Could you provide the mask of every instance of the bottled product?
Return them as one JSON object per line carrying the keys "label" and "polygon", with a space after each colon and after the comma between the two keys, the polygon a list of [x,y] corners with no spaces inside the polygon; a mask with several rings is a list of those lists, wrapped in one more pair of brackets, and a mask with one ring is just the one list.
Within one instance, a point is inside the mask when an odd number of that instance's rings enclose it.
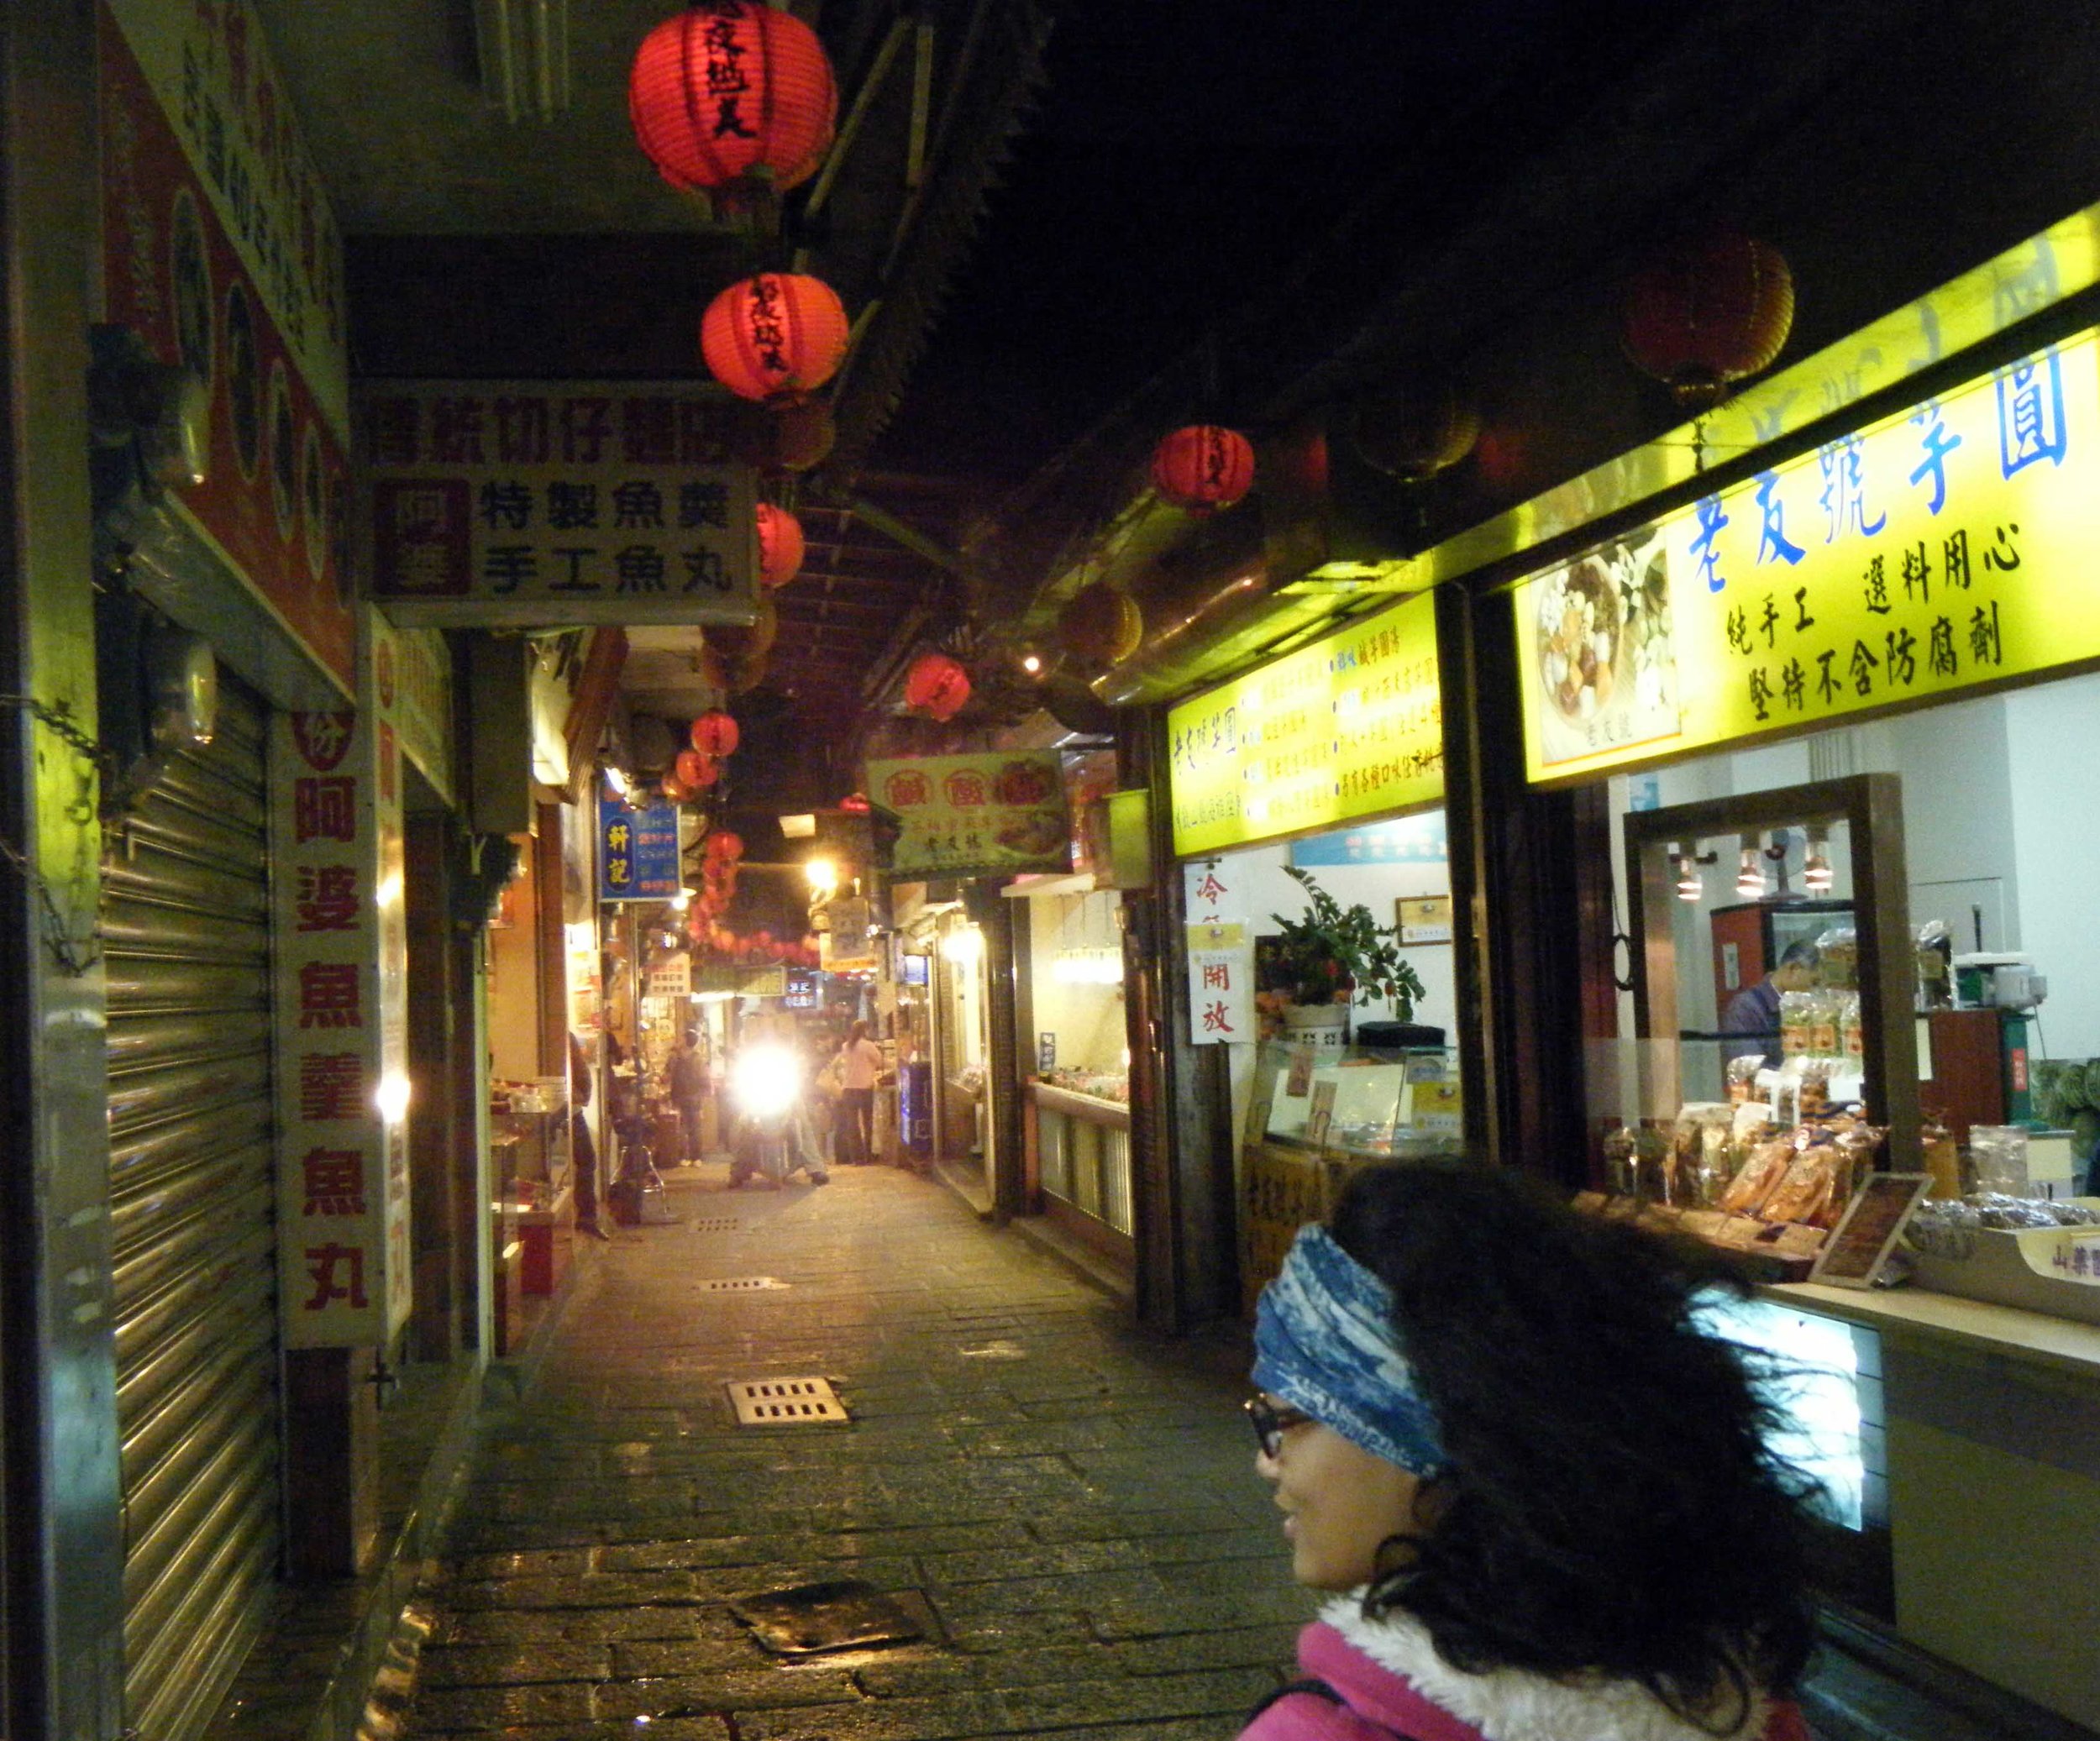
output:
{"label": "bottled product", "polygon": [[1810,1048],[1810,993],[1803,990],[1782,993],[1780,999],[1781,1050],[1784,1058],[1808,1054]]}

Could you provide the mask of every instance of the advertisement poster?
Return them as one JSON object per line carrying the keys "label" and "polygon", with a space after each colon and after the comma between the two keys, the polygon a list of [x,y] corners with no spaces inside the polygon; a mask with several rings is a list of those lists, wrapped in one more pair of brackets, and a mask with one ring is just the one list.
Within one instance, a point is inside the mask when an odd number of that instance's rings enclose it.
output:
{"label": "advertisement poster", "polygon": [[901,826],[892,860],[892,874],[906,878],[1069,872],[1070,823],[1058,752],[1046,750],[871,761],[865,765],[866,789],[874,801],[896,815]]}
{"label": "advertisement poster", "polygon": [[381,1347],[406,1321],[413,1301],[407,1120],[409,1114],[405,850],[396,688],[381,682],[376,637],[368,636],[357,711],[273,714],[270,723],[274,936],[280,1021],[275,1025],[278,1088],[280,1314],[287,1347]]}
{"label": "advertisement poster", "polygon": [[1254,948],[1251,927],[1246,921],[1244,894],[1236,873],[1223,860],[1198,861],[1184,868],[1185,944],[1189,963],[1190,1042],[1197,1045],[1253,1041],[1258,1037],[1255,1005]]}
{"label": "advertisement poster", "polygon": [[2100,657],[2100,590],[2090,583],[2092,555],[2100,541],[2100,339],[2089,333],[1867,427],[1526,580],[1515,600],[1529,779],[1543,782],[1825,722]]}
{"label": "advertisement poster", "polygon": [[208,387],[205,481],[173,490],[174,506],[336,679],[347,699],[355,682],[357,629],[349,567],[348,366],[342,241],[249,0],[168,6],[152,0],[108,0],[97,12],[104,320],[136,333],[160,361],[180,365]]}
{"label": "advertisement poster", "polygon": [[361,384],[358,404],[363,459],[361,522],[373,594],[397,622],[445,627],[615,624],[750,624],[758,606],[756,503],[752,469],[729,457],[730,402],[721,388],[701,383],[412,381]]}
{"label": "advertisement poster", "polygon": [[1444,790],[1442,722],[1433,598],[1425,593],[1362,621],[1168,711],[1173,842],[1177,856],[1189,856],[1340,823],[1356,817],[1440,802]]}

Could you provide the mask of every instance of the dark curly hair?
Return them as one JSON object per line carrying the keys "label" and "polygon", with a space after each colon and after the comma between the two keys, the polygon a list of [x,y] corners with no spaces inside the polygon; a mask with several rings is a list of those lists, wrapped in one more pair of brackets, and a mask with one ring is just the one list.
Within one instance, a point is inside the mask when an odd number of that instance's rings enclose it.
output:
{"label": "dark curly hair", "polygon": [[1766,1450],[1772,1416],[1756,1382],[1756,1356],[1701,1329],[1694,1309],[1705,1290],[1746,1291],[1735,1269],[1710,1249],[1579,1214],[1533,1181],[1485,1167],[1384,1165],[1356,1175],[1331,1217],[1332,1237],[1394,1290],[1396,1332],[1438,1420],[1449,1470],[1424,1487],[1416,1508],[1420,1533],[1384,1544],[1363,1607],[1373,1618],[1399,1608],[1422,1623],[1440,1655],[1463,1672],[1509,1666],[1557,1676],[1590,1670],[1639,1682],[1686,1720],[1724,1733],[1740,1725],[1756,1691],[1787,1691],[1798,1677],[1814,1635],[1805,1565],[1807,1481]]}

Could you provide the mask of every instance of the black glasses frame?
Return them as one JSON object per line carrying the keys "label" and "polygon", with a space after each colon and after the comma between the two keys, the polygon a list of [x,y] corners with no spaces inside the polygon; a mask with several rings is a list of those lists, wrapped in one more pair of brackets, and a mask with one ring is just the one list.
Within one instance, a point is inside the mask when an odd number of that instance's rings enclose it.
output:
{"label": "black glasses frame", "polygon": [[1280,1455],[1284,1434],[1291,1428],[1310,1421],[1312,1417],[1300,1410],[1270,1403],[1265,1397],[1256,1395],[1245,1399],[1242,1407],[1263,1454],[1273,1460]]}

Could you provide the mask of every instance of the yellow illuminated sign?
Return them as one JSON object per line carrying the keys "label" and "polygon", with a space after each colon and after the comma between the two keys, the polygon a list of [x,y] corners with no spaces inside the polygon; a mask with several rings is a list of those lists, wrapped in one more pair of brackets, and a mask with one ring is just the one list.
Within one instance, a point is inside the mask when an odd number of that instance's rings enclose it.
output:
{"label": "yellow illuminated sign", "polygon": [[1525,580],[1515,599],[1528,779],[1546,782],[1802,727],[2100,657],[2100,335],[2087,334],[1836,441]]}
{"label": "yellow illuminated sign", "polygon": [[1330,636],[1169,711],[1173,849],[1184,857],[1437,801],[1443,796],[1443,746],[1433,599],[1426,593]]}

